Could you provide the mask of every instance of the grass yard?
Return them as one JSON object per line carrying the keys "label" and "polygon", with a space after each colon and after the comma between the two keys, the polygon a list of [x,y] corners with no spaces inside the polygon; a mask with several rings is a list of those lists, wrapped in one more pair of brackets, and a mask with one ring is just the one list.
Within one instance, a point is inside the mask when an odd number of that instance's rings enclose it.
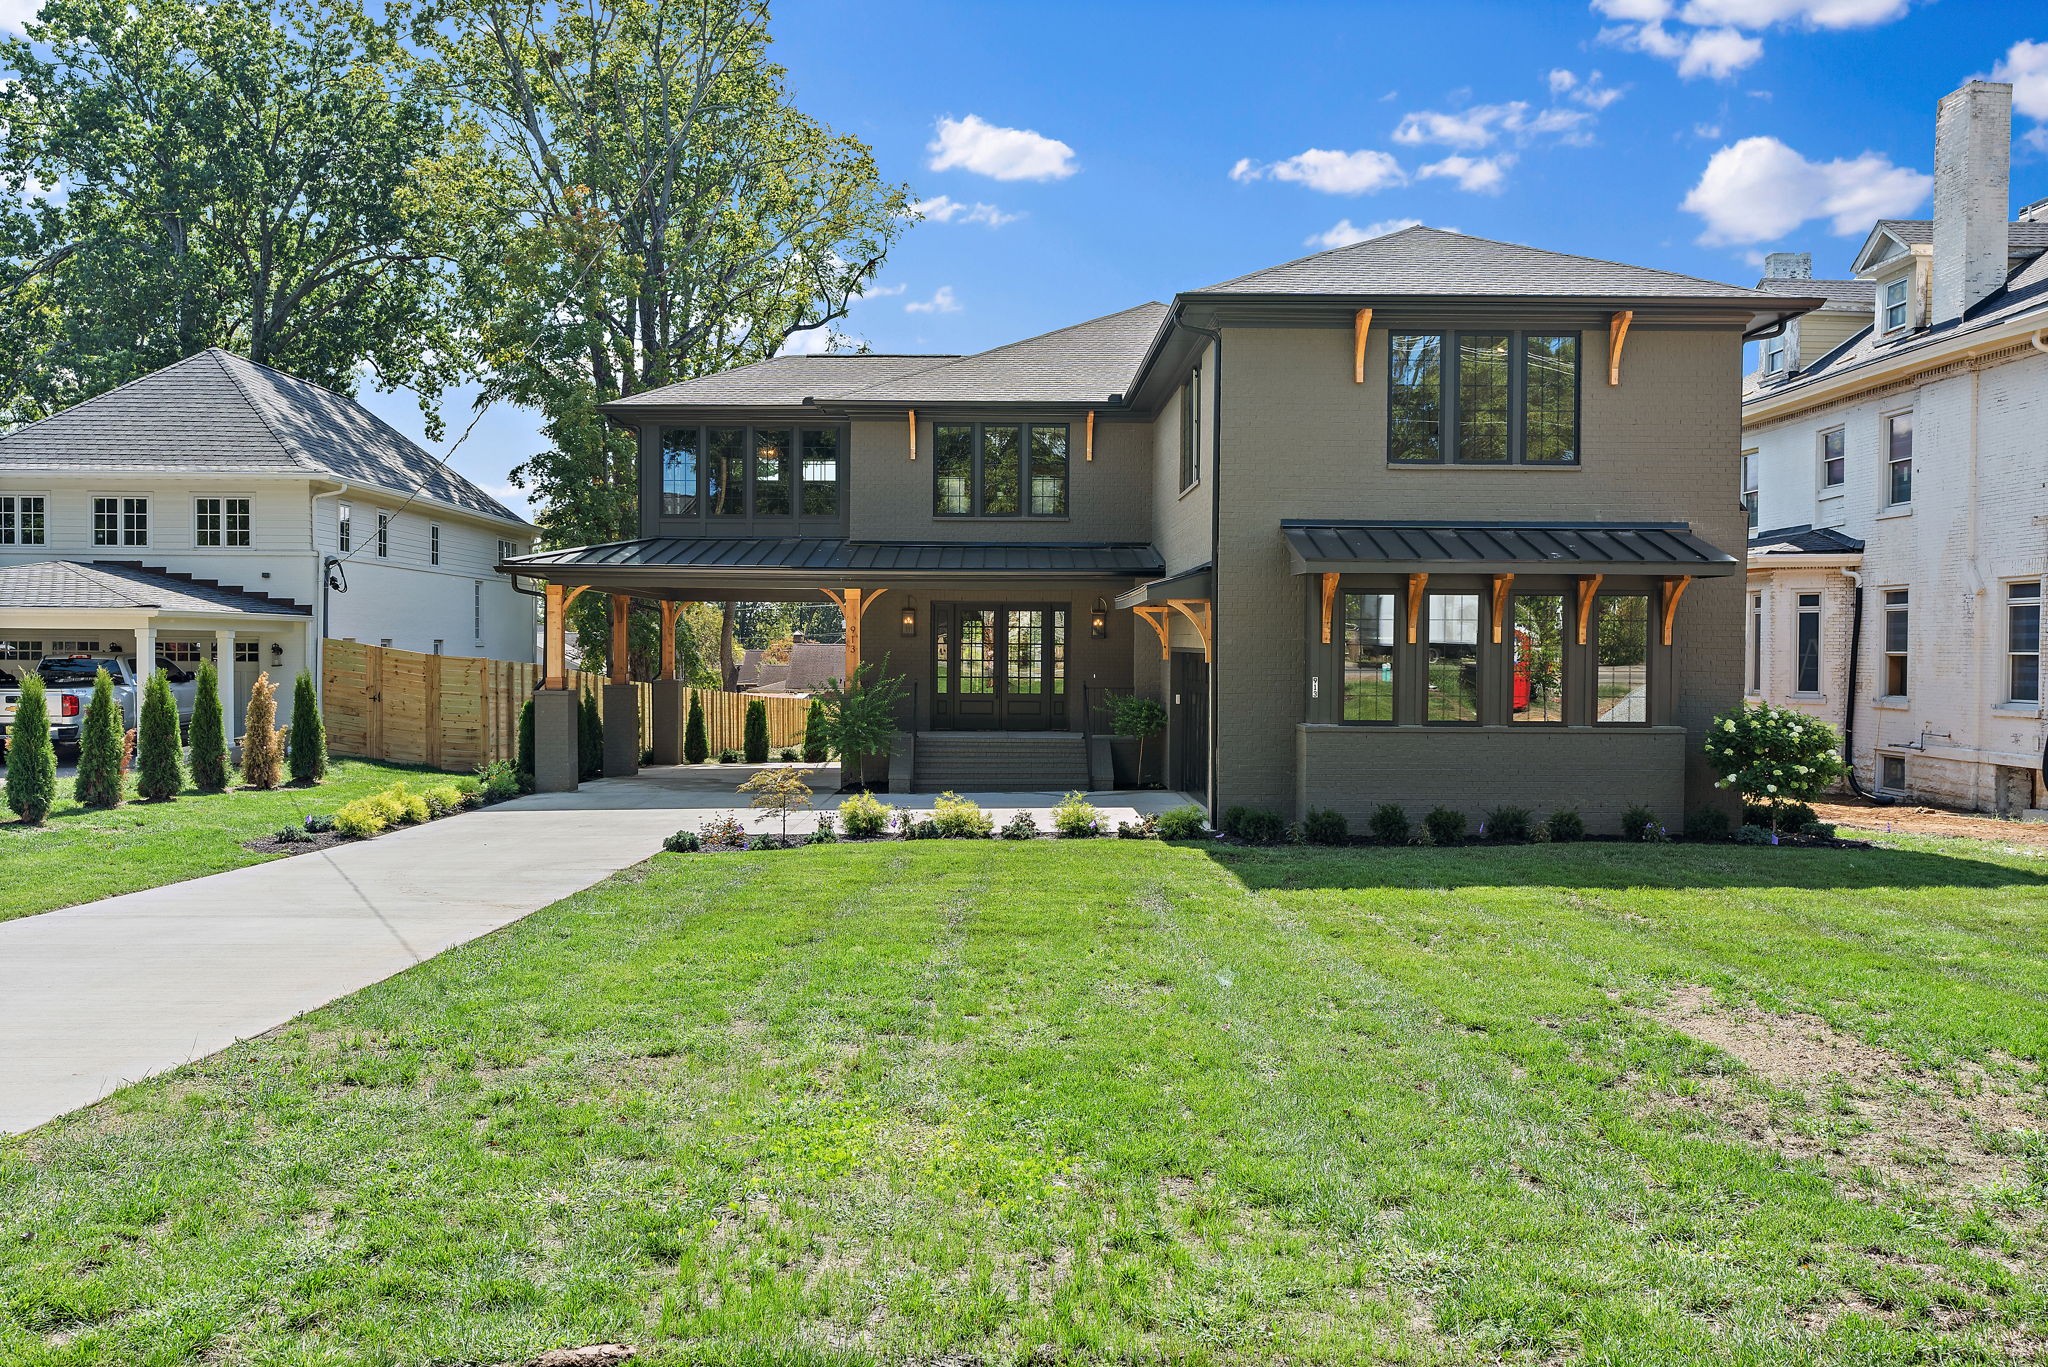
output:
{"label": "grass yard", "polygon": [[2048,859],[1929,840],[1869,852],[1606,844],[1439,851],[1220,850],[1115,842],[898,844],[714,857],[668,855],[276,1032],[0,1146],[0,1352],[7,1363],[493,1363],[610,1339],[638,1345],[646,1362],[997,1364],[1188,1362],[2000,1363],[2048,1353],[2041,1058],[2048,1057]]}
{"label": "grass yard", "polygon": [[435,771],[368,761],[335,761],[326,782],[312,789],[289,787],[263,792],[234,789],[224,794],[201,795],[189,787],[177,801],[160,804],[126,803],[110,810],[89,810],[71,800],[72,779],[59,779],[60,799],[43,827],[25,826],[1,805],[0,852],[0,921],[259,863],[273,857],[244,850],[242,843],[299,823],[307,814],[329,813],[349,800],[405,779],[418,779]]}

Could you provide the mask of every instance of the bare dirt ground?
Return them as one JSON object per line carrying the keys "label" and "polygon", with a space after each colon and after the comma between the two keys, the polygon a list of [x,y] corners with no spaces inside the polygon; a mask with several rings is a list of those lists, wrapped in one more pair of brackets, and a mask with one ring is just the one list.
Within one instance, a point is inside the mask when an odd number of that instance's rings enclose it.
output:
{"label": "bare dirt ground", "polygon": [[1816,801],[1811,804],[1820,820],[1842,826],[1877,832],[1893,831],[1919,835],[1947,836],[1994,841],[2006,844],[2048,848],[2048,823],[2024,822],[1977,813],[1962,813],[1939,808],[1912,805],[1880,806],[1856,797],[1843,800]]}

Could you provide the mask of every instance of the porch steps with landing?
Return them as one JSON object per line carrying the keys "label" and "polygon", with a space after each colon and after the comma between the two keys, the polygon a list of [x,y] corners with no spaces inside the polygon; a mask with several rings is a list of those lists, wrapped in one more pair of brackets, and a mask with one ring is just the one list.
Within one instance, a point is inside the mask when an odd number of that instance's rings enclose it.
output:
{"label": "porch steps with landing", "polygon": [[1079,732],[926,731],[916,734],[913,788],[921,792],[1055,791],[1064,792],[1090,788],[1086,738]]}

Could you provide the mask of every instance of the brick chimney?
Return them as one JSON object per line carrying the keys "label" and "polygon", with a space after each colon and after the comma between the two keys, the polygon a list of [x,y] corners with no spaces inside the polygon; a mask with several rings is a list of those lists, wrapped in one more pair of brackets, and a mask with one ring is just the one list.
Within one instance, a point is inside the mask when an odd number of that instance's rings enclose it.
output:
{"label": "brick chimney", "polygon": [[1972,80],[1940,101],[1937,112],[1930,324],[1951,323],[2002,285],[2007,274],[2012,85]]}
{"label": "brick chimney", "polygon": [[1812,278],[1812,256],[1810,252],[1772,252],[1765,257],[1764,278],[1769,279],[1804,280]]}

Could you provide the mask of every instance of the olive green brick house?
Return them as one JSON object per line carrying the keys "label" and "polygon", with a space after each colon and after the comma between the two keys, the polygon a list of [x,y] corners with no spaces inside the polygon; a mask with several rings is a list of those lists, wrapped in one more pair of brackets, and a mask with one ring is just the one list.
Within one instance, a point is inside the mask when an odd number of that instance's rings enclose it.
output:
{"label": "olive green brick house", "polygon": [[[889,768],[892,787],[1045,790],[1109,784],[1107,700],[1133,690],[1161,700],[1170,716],[1154,777],[1211,805],[1264,807],[1291,819],[1330,806],[1360,824],[1376,805],[1576,807],[1596,827],[1643,803],[1672,824],[1715,796],[1697,744],[1710,715],[1740,700],[1743,662],[1739,461],[1743,346],[1820,302],[1416,227],[969,356],[790,355],[630,396],[605,408],[640,441],[640,537],[516,558],[499,566],[546,593],[550,681],[562,682],[561,607],[578,592],[665,603],[831,598],[847,613],[846,656],[904,677],[903,742]],[[571,784],[569,697],[542,689],[542,783]],[[656,681],[656,760],[675,757],[680,687]]]}

